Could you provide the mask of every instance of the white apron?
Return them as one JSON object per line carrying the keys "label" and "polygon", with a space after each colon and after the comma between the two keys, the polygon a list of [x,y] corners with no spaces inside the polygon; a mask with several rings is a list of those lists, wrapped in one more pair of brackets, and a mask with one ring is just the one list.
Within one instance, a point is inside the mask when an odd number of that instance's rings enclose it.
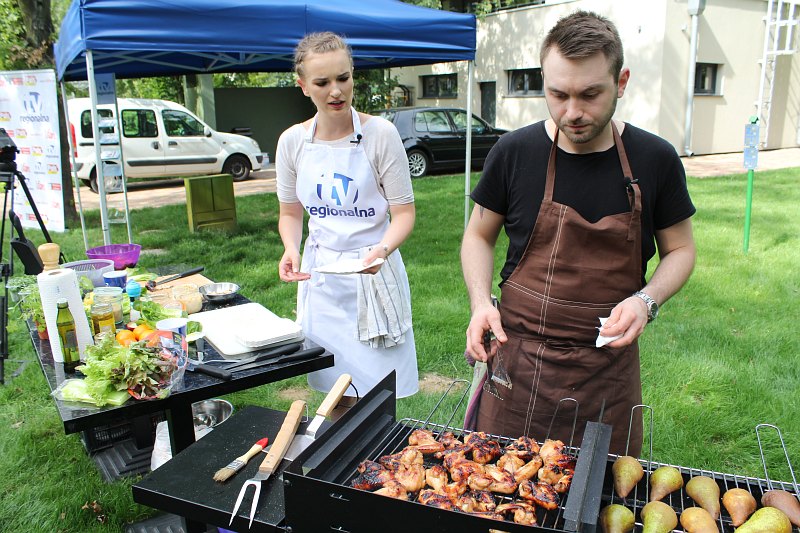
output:
{"label": "white apron", "polygon": [[[313,271],[314,267],[363,256],[359,250],[380,243],[389,225],[388,203],[381,193],[361,142],[362,132],[357,112],[351,108],[354,129],[353,140],[347,148],[312,142],[316,127],[316,116],[307,134],[297,170],[297,196],[309,215],[309,233],[304,246],[301,271],[311,273],[311,279],[299,283],[297,305],[298,321],[307,337],[332,352],[335,357],[335,366],[308,374],[308,383],[313,389],[328,392],[342,373],[350,374],[360,396],[364,395],[391,371],[396,370],[398,398],[409,396],[419,391],[415,344],[412,328],[405,332],[405,342],[389,348],[373,348],[358,340],[357,317],[357,285],[361,275],[324,275]],[[410,290],[403,262],[398,260],[404,295],[410,302]],[[354,395],[352,389],[346,394]]]}

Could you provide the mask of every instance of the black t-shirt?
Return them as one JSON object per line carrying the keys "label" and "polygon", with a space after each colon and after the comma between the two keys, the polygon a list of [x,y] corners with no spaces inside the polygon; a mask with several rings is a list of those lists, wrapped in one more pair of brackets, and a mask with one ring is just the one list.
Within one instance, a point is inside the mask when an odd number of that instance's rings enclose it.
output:
{"label": "black t-shirt", "polygon": [[[481,179],[471,194],[472,201],[505,217],[504,228],[509,238],[509,248],[501,276],[504,282],[519,262],[530,238],[544,194],[547,165],[552,142],[542,121],[505,134],[487,155]],[[696,212],[688,193],[683,165],[673,147],[661,138],[627,123],[621,136],[634,178],[638,180],[642,196],[642,271],[644,276],[648,260],[656,253],[654,231],[667,228],[692,216]],[[553,200],[573,208],[588,221],[595,222],[603,217],[631,210],[616,146],[605,151],[587,154],[573,154],[557,149],[555,187]]]}

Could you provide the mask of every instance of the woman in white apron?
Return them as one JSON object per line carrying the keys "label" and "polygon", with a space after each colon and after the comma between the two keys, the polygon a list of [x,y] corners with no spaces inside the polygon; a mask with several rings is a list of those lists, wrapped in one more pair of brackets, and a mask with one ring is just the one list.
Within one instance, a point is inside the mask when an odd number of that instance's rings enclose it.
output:
{"label": "woman in white apron", "polygon": [[[279,230],[285,249],[278,268],[281,280],[298,283],[297,314],[305,336],[334,353],[335,367],[308,374],[309,386],[326,393],[342,373],[350,374],[359,395],[363,395],[394,369],[396,373],[398,398],[409,396],[418,391],[416,353],[411,318],[410,293],[406,272],[398,248],[414,228],[415,211],[406,156],[400,137],[393,125],[383,119],[359,113],[351,107],[353,94],[353,66],[349,48],[339,36],[329,32],[307,35],[295,50],[295,68],[300,86],[319,111],[312,119],[287,129],[279,139],[276,164],[280,209]],[[380,258],[385,262],[365,269],[363,274],[321,274],[313,269],[348,259],[367,265]],[[301,258],[300,250],[304,213],[309,214],[308,233]],[[351,388],[346,394],[356,396]]]}

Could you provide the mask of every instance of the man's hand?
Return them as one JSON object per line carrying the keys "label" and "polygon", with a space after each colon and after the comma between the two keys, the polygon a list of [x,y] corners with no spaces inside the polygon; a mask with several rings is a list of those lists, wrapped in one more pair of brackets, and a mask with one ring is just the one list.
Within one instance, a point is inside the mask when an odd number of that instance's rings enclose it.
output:
{"label": "man's hand", "polygon": [[[476,360],[487,362],[497,352],[497,344],[502,344],[507,341],[507,337],[503,330],[499,311],[490,303],[475,308],[472,315],[466,334],[466,350],[468,354]],[[490,352],[486,352],[484,341],[485,336],[490,331],[494,333],[497,343],[491,343]]]}
{"label": "man's hand", "polygon": [[647,305],[642,299],[633,296],[624,300],[614,307],[608,319],[600,330],[600,335],[608,337],[613,337],[618,335],[622,335],[622,337],[606,345],[611,348],[621,348],[629,345],[636,341],[643,332],[648,320],[648,312]]}

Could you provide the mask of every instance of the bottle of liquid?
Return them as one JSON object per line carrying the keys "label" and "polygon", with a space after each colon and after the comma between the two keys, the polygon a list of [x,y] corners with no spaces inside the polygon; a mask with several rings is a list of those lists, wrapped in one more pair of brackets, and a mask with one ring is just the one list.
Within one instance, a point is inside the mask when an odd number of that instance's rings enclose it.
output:
{"label": "bottle of liquid", "polygon": [[75,369],[80,363],[80,355],[78,345],[74,319],[69,307],[66,297],[57,299],[57,328],[63,356],[65,373],[73,373]]}
{"label": "bottle of liquid", "polygon": [[96,337],[99,333],[110,332],[113,336],[115,329],[115,320],[111,303],[97,302],[92,305],[90,313],[91,315],[92,329],[93,335]]}
{"label": "bottle of liquid", "polygon": [[130,311],[129,318],[131,322],[136,322],[140,317],[140,313],[137,308],[137,301],[141,294],[141,286],[134,280],[129,280],[126,285],[126,292],[130,300]]}

